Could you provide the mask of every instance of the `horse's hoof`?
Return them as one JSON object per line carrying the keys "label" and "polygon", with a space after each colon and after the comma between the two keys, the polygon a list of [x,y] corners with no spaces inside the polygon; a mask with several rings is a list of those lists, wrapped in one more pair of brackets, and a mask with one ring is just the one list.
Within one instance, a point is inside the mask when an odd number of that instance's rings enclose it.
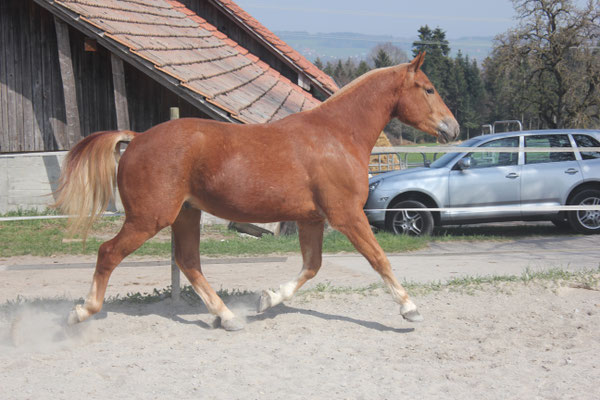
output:
{"label": "horse's hoof", "polygon": [[410,322],[422,322],[423,318],[419,312],[416,309],[402,314],[403,318]]}
{"label": "horse's hoof", "polygon": [[67,324],[70,326],[74,325],[82,321],[79,315],[79,314],[78,310],[82,308],[81,305],[76,305],[70,312],[67,319]]}
{"label": "horse's hoof", "polygon": [[260,297],[258,306],[257,310],[260,314],[266,310],[272,306],[270,294],[266,291],[263,291]]}
{"label": "horse's hoof", "polygon": [[244,329],[244,322],[237,317],[233,318],[228,320],[220,320],[220,323],[221,327],[227,331],[238,331]]}

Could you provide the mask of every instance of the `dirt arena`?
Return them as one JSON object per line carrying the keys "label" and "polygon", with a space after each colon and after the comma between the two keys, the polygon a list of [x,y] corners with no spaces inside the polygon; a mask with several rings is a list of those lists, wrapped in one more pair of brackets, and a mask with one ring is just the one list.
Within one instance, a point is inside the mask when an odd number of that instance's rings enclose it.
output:
{"label": "dirt arena", "polygon": [[[258,295],[231,296],[226,300],[233,310],[247,319],[244,331],[230,332],[213,328],[213,319],[202,305],[174,304],[168,299],[152,304],[110,304],[94,319],[67,331],[64,323],[72,302],[51,300],[57,296],[83,296],[91,278],[91,270],[61,269],[45,275],[34,271],[2,272],[2,303],[20,293],[31,299],[36,287],[41,301],[29,306],[5,304],[0,315],[0,376],[2,399],[96,399],[119,398],[135,399],[192,398],[217,399],[388,399],[404,397],[422,399],[457,398],[490,399],[598,399],[600,375],[600,291],[566,285],[556,286],[553,282],[489,284],[431,291],[413,296],[426,320],[418,325],[406,322],[398,315],[399,308],[382,289],[363,292],[346,289],[340,293],[309,291],[258,316],[254,310]],[[155,266],[153,275],[145,268],[125,268],[116,271],[109,288],[111,295],[165,283],[169,268],[160,268],[160,277]],[[297,271],[279,271],[275,262],[265,274],[274,282]],[[264,284],[260,275],[253,281],[244,266],[239,266],[236,281]],[[320,281],[334,281],[335,266],[327,259]]]}

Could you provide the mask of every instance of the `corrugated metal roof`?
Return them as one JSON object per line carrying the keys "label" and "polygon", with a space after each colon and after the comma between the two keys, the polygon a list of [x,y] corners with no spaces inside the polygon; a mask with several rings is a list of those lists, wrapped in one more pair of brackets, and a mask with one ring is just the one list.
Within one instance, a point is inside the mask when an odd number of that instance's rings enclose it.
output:
{"label": "corrugated metal roof", "polygon": [[[313,96],[260,60],[179,2],[174,0],[64,0],[48,1],[52,7],[62,7],[79,15],[78,23],[88,23],[103,32],[103,36],[128,48],[132,56],[141,58],[149,62],[159,71],[178,80],[182,86],[204,97],[208,102],[229,113],[231,117],[246,123],[261,123],[278,119],[292,113],[312,108],[320,103]],[[319,70],[311,64],[302,70],[314,77],[319,74],[312,69]],[[282,42],[278,46],[287,46]],[[298,65],[305,63],[301,59]]]}

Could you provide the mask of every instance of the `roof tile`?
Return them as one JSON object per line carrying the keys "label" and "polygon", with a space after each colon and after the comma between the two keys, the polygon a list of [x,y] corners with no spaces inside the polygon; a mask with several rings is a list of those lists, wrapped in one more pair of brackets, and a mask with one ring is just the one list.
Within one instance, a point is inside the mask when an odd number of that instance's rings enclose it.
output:
{"label": "roof tile", "polygon": [[259,61],[256,63],[261,69],[265,70],[269,70],[270,68],[270,66],[268,64],[261,60],[257,60]]}
{"label": "roof tile", "polygon": [[248,54],[248,50],[239,45],[238,44],[235,48],[240,54],[244,55]]}
{"label": "roof tile", "polygon": [[229,38],[223,33],[217,30],[213,34],[214,36],[220,39],[225,39]]}
{"label": "roof tile", "polygon": [[[44,0],[52,7],[66,8],[80,16],[77,23],[93,25],[99,29],[104,37],[117,43],[129,50],[133,57],[139,57],[145,60],[145,64],[166,75],[173,81],[205,98],[208,102],[231,114],[232,118],[245,122],[263,122],[280,118],[290,113],[313,107],[319,103],[316,99],[223,33],[176,0],[147,0],[142,1],[124,0]],[[256,30],[256,34],[263,36],[281,52],[289,56],[301,70],[316,79],[321,79],[316,68],[230,0],[214,0],[222,4]]]}
{"label": "roof tile", "polygon": [[238,44],[233,40],[229,38],[228,38],[224,40],[224,42],[225,44],[231,47],[236,48]]}
{"label": "roof tile", "polygon": [[249,53],[245,56],[248,58],[253,62],[255,63],[259,61],[259,58],[253,54],[251,53]]}

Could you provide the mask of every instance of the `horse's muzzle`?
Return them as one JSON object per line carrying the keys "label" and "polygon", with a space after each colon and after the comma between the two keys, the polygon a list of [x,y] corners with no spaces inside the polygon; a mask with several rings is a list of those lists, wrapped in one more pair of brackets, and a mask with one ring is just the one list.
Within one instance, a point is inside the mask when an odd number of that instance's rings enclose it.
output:
{"label": "horse's muzzle", "polygon": [[437,128],[437,136],[440,143],[447,143],[453,141],[459,136],[460,130],[458,122],[453,118],[444,118],[439,124]]}

